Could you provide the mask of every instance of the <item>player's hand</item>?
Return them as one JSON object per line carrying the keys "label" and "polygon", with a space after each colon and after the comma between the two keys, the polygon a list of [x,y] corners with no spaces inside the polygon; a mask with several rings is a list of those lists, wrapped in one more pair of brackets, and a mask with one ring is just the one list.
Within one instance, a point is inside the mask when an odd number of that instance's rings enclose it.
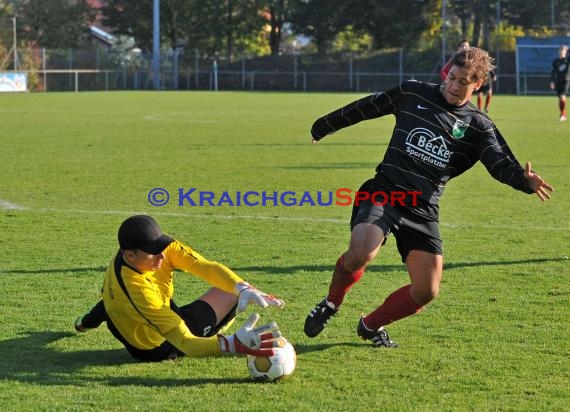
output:
{"label": "player's hand", "polygon": [[272,295],[269,295],[244,282],[237,284],[236,288],[238,292],[238,303],[236,311],[238,313],[243,312],[249,304],[254,303],[264,309],[271,305],[281,309],[284,305],[284,301],[277,297]]}
{"label": "player's hand", "polygon": [[259,320],[260,314],[254,313],[248,319],[242,327],[234,334],[230,336],[218,335],[218,339],[221,351],[229,353],[242,354],[247,354],[257,356],[272,356],[275,348],[279,346],[279,339],[282,335],[277,324],[274,322],[255,328],[255,326]]}
{"label": "player's hand", "polygon": [[550,89],[553,90],[554,90],[555,86],[554,82],[550,82]]}
{"label": "player's hand", "polygon": [[526,178],[528,183],[530,187],[537,195],[542,201],[544,201],[551,198],[550,193],[554,191],[554,188],[540,177],[541,176],[531,170],[531,164],[528,160],[525,165],[524,177]]}

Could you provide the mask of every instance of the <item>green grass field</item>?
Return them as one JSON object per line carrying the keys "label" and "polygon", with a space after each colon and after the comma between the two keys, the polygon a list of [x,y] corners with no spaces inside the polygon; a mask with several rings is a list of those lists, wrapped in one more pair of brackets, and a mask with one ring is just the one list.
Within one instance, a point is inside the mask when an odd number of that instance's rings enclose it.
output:
{"label": "green grass field", "polygon": [[[480,164],[448,185],[440,206],[446,265],[440,296],[421,314],[389,326],[391,337],[401,345],[399,349],[375,349],[356,337],[355,329],[359,316],[379,305],[390,292],[409,281],[392,238],[349,296],[340,312],[317,339],[305,338],[302,329],[306,313],[325,295],[334,262],[347,245],[350,208],[337,206],[177,206],[177,189],[231,193],[251,191],[329,192],[344,187],[355,189],[374,173],[374,167],[383,156],[394,122],[392,117],[366,122],[340,132],[313,146],[308,132],[315,118],[361,96],[342,94],[285,94],[172,92],[106,93],[0,95],[1,178],[0,183],[0,407],[4,410],[87,410],[336,411],[533,410],[551,411],[570,410],[570,229],[568,208],[570,204],[570,123],[558,123],[556,97],[495,96],[490,113],[520,162],[531,159],[536,170],[557,189],[547,204],[494,181]],[[156,216],[165,231],[187,243],[209,258],[225,263],[261,289],[281,296],[288,303],[282,311],[262,311],[262,320],[275,319],[298,350],[298,369],[288,381],[261,385],[249,380],[245,358],[231,357],[144,364],[134,362],[105,328],[79,335],[73,331],[73,320],[97,301],[103,270],[117,250],[116,232],[121,220],[139,211]],[[175,300],[183,305],[206,289],[206,285],[183,273],[177,275]],[[170,191],[171,201],[161,208],[150,205],[147,193],[156,186]],[[240,323],[253,309],[239,316]]]}

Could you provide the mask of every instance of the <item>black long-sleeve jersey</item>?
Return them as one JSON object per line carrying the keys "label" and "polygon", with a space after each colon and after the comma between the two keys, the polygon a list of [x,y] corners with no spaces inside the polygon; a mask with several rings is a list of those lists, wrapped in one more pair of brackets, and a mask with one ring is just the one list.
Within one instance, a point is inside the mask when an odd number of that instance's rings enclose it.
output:
{"label": "black long-sleeve jersey", "polygon": [[570,60],[568,56],[563,58],[558,58],[554,60],[552,64],[551,77],[551,81],[554,83],[565,81],[570,82]]}
{"label": "black long-sleeve jersey", "polygon": [[533,193],[524,176],[524,170],[515,158],[504,139],[491,120],[469,102],[461,106],[449,105],[440,91],[440,85],[414,81],[405,81],[400,86],[387,91],[367,96],[318,119],[312,126],[311,133],[314,139],[319,140],[325,136],[362,121],[392,114],[396,116],[396,123],[384,158],[376,168],[375,180],[386,190],[401,191],[419,191],[417,207],[412,208],[411,213],[430,219],[438,220],[438,202],[449,179],[455,177],[472,167],[479,159],[495,179],[525,193]]}

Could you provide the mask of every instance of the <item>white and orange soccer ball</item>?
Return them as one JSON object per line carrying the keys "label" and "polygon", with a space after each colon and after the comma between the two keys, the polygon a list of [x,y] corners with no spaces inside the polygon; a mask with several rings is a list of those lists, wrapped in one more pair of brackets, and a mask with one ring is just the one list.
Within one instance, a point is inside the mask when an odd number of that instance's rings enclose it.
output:
{"label": "white and orange soccer ball", "polygon": [[271,382],[287,378],[292,374],[296,367],[297,362],[297,358],[295,350],[292,344],[281,336],[279,343],[279,347],[275,348],[274,356],[266,357],[247,355],[247,365],[251,376],[254,380],[267,382]]}

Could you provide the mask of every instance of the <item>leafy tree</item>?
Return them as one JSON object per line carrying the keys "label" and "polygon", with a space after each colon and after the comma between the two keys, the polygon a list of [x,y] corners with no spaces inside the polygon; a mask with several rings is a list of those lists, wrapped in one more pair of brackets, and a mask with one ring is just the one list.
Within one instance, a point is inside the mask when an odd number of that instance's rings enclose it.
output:
{"label": "leafy tree", "polygon": [[280,45],[283,39],[283,28],[285,24],[290,21],[296,2],[295,0],[260,0],[257,3],[262,15],[269,27],[269,39],[268,39],[271,52],[271,55],[277,55],[280,49]]}
{"label": "leafy tree", "polygon": [[153,6],[152,1],[126,0],[107,0],[104,7],[101,10],[103,17],[102,21],[105,26],[112,28],[114,34],[121,35],[130,36],[136,39],[138,47],[148,52],[152,49],[152,26]]}
{"label": "leafy tree", "polygon": [[520,26],[509,25],[505,23],[501,23],[499,27],[495,27],[494,33],[493,33],[495,37],[493,43],[494,49],[502,51],[514,51],[516,47],[516,37],[521,37],[526,35]]}
{"label": "leafy tree", "polygon": [[356,9],[360,8],[358,12],[362,16],[360,25],[355,26],[365,28],[373,35],[377,48],[397,47],[415,49],[423,31],[429,27],[429,18],[430,3],[419,0],[401,0],[397,2],[386,0],[369,0],[365,2],[358,2]]}
{"label": "leafy tree", "polygon": [[[344,29],[351,21],[345,13],[351,8],[346,6],[355,1],[349,2],[343,0],[299,0],[292,11],[291,18],[292,27],[295,32],[312,38],[316,46],[319,53],[324,53],[329,49],[336,35]],[[360,31],[360,27],[356,27],[355,30]]]}
{"label": "leafy tree", "polygon": [[0,18],[4,18],[11,17],[12,13],[12,6],[10,1],[4,0],[0,0]]}
{"label": "leafy tree", "polygon": [[[160,15],[161,19],[160,24],[161,32],[166,39],[169,48],[175,49],[180,45],[179,42],[185,38],[185,33],[187,26],[187,22],[190,16],[191,9],[188,6],[188,1],[184,0],[161,0],[160,3],[161,11]],[[151,26],[151,33],[152,31],[152,24]]]}
{"label": "leafy tree", "polygon": [[[488,48],[493,46],[491,39],[493,32],[497,33],[497,26],[500,20],[502,27],[501,31],[515,32],[519,35],[538,33],[544,33],[550,35],[555,34],[552,25],[552,12],[554,11],[554,24],[559,31],[563,33],[570,24],[565,24],[566,12],[570,17],[570,2],[565,0],[449,0],[449,9],[450,17],[456,16],[459,20],[463,36],[469,39],[472,44]],[[555,10],[551,10],[553,5]]]}
{"label": "leafy tree", "polygon": [[504,18],[512,25],[518,25],[526,29],[528,29],[539,26],[550,26],[550,15],[551,9],[550,4],[550,0],[546,2],[545,1],[519,0],[502,0],[501,5],[504,14]]}
{"label": "leafy tree", "polygon": [[421,34],[431,26],[434,9],[438,3],[434,0],[401,0],[397,2],[386,0],[300,0],[292,17],[293,28],[298,32],[312,38],[320,53],[329,50],[332,40],[341,32],[350,26],[354,32],[372,36],[376,47],[381,48],[394,47],[417,48]]}
{"label": "leafy tree", "polygon": [[333,51],[348,51],[356,53],[365,53],[371,51],[373,43],[373,39],[371,35],[365,32],[357,32],[354,30],[352,25],[348,25],[345,29],[337,34],[333,42]]}
{"label": "leafy tree", "polygon": [[[431,0],[427,3],[423,13],[426,21],[426,25],[418,40],[418,48],[423,50],[439,46],[441,40],[442,32],[441,0]],[[457,37],[465,38],[465,35],[458,34]],[[446,33],[449,39],[449,33],[447,30]]]}
{"label": "leafy tree", "polygon": [[10,2],[0,0],[0,70],[6,69],[10,56],[9,56],[13,43],[13,34],[12,9]]}
{"label": "leafy tree", "polygon": [[82,46],[89,35],[86,22],[92,21],[95,16],[95,12],[85,0],[70,1],[66,0],[20,0],[13,4],[18,23],[18,38],[35,45],[48,48],[70,48]]}
{"label": "leafy tree", "polygon": [[250,52],[258,54],[265,47],[260,43],[265,43],[262,35],[265,22],[259,2],[254,0],[233,0],[238,4],[234,11],[233,23],[227,25],[232,31],[232,48],[228,47],[228,54],[231,55],[230,51],[239,53]]}
{"label": "leafy tree", "polygon": [[[152,50],[153,42],[153,1],[127,0],[107,0],[106,4],[101,10],[103,17],[103,24],[112,28],[114,34],[133,37],[140,48],[148,52]],[[160,42],[173,50],[178,46],[179,40],[185,38],[185,31],[190,14],[191,7],[189,2],[185,0],[160,0]]]}
{"label": "leafy tree", "polygon": [[[233,55],[247,44],[257,37],[263,23],[262,19],[258,12],[260,7],[255,0],[160,0],[160,28],[161,42],[173,49],[179,46],[186,46],[191,49],[197,49],[209,55],[225,50],[227,59],[231,60]],[[152,50],[153,26],[153,11],[152,2],[136,0],[108,0],[106,5],[102,10],[104,17],[104,24],[114,28],[114,33],[134,37],[139,47],[148,51]]]}
{"label": "leafy tree", "polygon": [[248,0],[227,0],[222,2],[214,0],[195,0],[190,12],[186,30],[189,47],[202,50],[209,54],[225,50],[227,61],[231,61],[235,54],[241,53],[250,48],[251,44],[256,42],[263,25],[263,19],[259,12],[260,6],[256,1]]}

